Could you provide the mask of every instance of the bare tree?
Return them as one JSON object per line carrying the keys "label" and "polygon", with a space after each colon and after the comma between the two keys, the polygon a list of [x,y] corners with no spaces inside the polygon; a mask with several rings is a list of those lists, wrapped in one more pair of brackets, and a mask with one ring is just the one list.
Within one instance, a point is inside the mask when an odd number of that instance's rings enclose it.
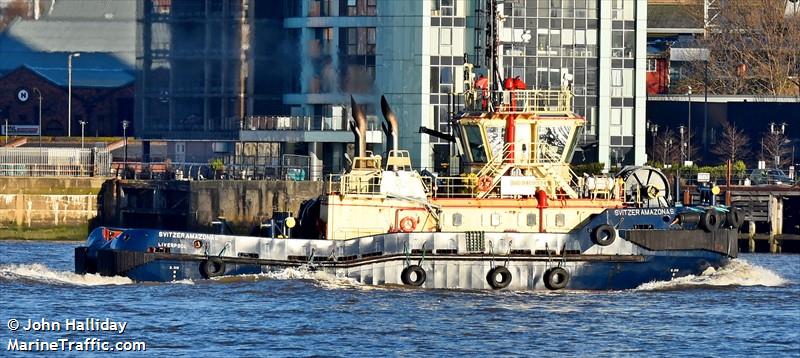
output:
{"label": "bare tree", "polygon": [[672,129],[668,128],[660,133],[656,136],[655,142],[653,145],[653,161],[663,164],[676,164],[680,162],[680,139],[676,137],[674,132]]}
{"label": "bare tree", "polygon": [[733,125],[726,122],[723,125],[723,129],[720,138],[711,150],[715,154],[721,157],[725,161],[730,160],[734,162],[738,159],[745,159],[749,157],[750,153],[750,137],[742,130]]}
{"label": "bare tree", "polygon": [[785,134],[779,131],[774,131],[765,133],[762,139],[762,151],[760,155],[760,160],[764,160],[769,164],[780,166],[791,165],[791,160],[790,156],[791,150],[790,146],[788,145],[789,141]]}
{"label": "bare tree", "polygon": [[720,12],[706,36],[698,40],[697,46],[709,50],[708,59],[693,61],[689,67],[688,78],[676,87],[690,85],[694,88],[702,88],[707,83],[709,93],[760,95],[796,95],[800,89],[793,79],[799,75],[800,67],[800,14],[786,12],[786,0],[730,0],[722,2]]}

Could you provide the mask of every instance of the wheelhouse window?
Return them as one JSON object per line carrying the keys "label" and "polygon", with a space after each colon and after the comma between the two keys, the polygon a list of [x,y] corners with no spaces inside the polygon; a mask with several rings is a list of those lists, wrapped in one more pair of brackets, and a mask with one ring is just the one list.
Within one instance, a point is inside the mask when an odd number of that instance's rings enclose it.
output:
{"label": "wheelhouse window", "polygon": [[502,157],[505,141],[505,127],[501,126],[486,126],[486,133],[487,141],[489,145],[491,150],[492,158]]}
{"label": "wheelhouse window", "polygon": [[468,125],[464,125],[464,133],[471,155],[473,162],[486,162],[487,160],[486,152],[481,133],[481,129],[478,125],[474,124],[470,124]]}
{"label": "wheelhouse window", "polygon": [[570,151],[574,148],[574,143],[570,143],[570,138],[571,126],[565,125],[539,125],[537,130],[539,153],[539,159],[546,162],[561,161],[563,155],[569,144],[569,149]]}

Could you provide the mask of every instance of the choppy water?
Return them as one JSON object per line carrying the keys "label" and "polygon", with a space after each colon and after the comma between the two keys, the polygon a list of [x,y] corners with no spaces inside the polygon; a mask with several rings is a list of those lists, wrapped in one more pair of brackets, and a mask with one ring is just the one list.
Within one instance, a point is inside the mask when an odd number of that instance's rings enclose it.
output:
{"label": "choppy water", "polygon": [[[290,269],[275,275],[255,275],[217,280],[163,284],[138,284],[127,279],[71,274],[74,243],[0,242],[0,356],[7,355],[8,341],[54,341],[60,338],[83,342],[87,337],[110,341],[145,341],[148,355],[190,356],[227,354],[233,356],[384,356],[521,355],[566,356],[800,356],[800,255],[744,255],[723,269],[667,282],[652,282],[635,290],[611,292],[470,292],[366,287],[350,281]],[[97,333],[51,332],[10,331],[6,323],[13,318],[25,325],[28,319],[39,320],[53,321],[94,318],[129,322],[123,334]]]}

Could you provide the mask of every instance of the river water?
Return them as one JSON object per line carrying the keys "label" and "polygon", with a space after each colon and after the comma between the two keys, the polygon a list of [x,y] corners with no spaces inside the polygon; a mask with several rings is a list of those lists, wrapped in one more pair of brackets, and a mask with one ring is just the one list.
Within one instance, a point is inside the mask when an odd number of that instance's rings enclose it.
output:
{"label": "river water", "polygon": [[[209,281],[150,284],[134,283],[127,279],[72,274],[74,243],[0,241],[0,344],[0,356],[8,356],[9,344],[23,342],[79,342],[71,348],[93,348],[86,343],[91,338],[106,342],[145,342],[147,355],[200,356],[227,354],[234,356],[442,356],[463,355],[612,356],[800,356],[800,255],[745,254],[717,272],[665,282],[653,282],[634,290],[610,292],[471,292],[371,287],[291,269],[274,275],[248,276]],[[123,333],[72,330],[66,320],[84,321],[88,318],[128,323]],[[24,331],[28,320],[60,323],[59,330]],[[16,332],[9,329],[11,319],[22,324]]]}

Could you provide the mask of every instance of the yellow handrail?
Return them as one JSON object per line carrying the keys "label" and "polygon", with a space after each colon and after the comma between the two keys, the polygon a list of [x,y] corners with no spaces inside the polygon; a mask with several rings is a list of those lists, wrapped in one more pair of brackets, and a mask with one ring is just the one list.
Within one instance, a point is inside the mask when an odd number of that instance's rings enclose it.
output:
{"label": "yellow handrail", "polygon": [[570,91],[564,90],[545,90],[532,89],[528,90],[507,90],[487,92],[485,91],[478,91],[474,93],[465,93],[465,103],[474,110],[480,110],[484,102],[490,106],[493,104],[490,98],[500,99],[500,103],[491,110],[502,112],[514,113],[535,112],[570,112],[573,108],[573,95]]}

